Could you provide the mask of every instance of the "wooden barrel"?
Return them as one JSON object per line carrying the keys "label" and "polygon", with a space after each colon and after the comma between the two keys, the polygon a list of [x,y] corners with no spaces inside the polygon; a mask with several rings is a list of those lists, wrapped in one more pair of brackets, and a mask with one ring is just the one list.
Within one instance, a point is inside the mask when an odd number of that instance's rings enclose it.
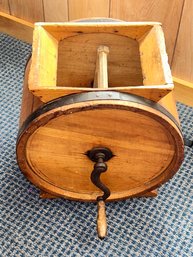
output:
{"label": "wooden barrel", "polygon": [[17,143],[17,158],[20,168],[30,181],[42,190],[54,195],[76,200],[95,201],[102,192],[92,183],[90,178],[94,163],[88,157],[87,152],[95,147],[105,147],[111,149],[113,156],[108,162],[108,170],[101,175],[101,180],[110,190],[110,196],[107,200],[115,200],[142,195],[151,191],[170,179],[180,167],[183,159],[183,140],[181,132],[173,94],[169,93],[157,103],[142,97],[126,93],[110,91],[87,92],[61,97],[44,104],[29,92],[27,83],[29,63],[26,69],[21,113],[20,128]]}

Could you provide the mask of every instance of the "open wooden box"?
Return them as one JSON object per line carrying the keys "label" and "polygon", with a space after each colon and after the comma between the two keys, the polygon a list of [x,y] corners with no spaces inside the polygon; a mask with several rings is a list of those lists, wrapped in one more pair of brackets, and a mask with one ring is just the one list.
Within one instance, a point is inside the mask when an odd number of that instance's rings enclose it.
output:
{"label": "open wooden box", "polygon": [[147,22],[74,22],[66,23],[36,23],[34,33],[33,43],[32,60],[29,77],[29,89],[44,102],[66,95],[87,91],[96,91],[102,89],[93,88],[93,84],[96,66],[97,48],[100,45],[107,45],[110,50],[108,57],[108,88],[103,90],[112,90],[130,93],[145,97],[154,101],[158,101],[169,92],[173,89],[173,83],[167,57],[162,29],[159,23]]}

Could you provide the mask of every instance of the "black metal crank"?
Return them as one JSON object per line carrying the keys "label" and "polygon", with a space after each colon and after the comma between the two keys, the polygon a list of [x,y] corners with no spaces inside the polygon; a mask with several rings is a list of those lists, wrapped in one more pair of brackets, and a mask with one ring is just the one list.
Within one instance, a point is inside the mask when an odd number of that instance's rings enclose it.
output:
{"label": "black metal crank", "polygon": [[107,165],[105,162],[112,158],[113,154],[111,150],[107,148],[103,147],[96,147],[86,153],[90,160],[94,161],[95,162],[94,169],[91,174],[91,180],[93,184],[103,191],[103,195],[97,197],[98,208],[97,225],[97,229],[99,238],[102,239],[106,236],[107,232],[106,212],[105,211],[105,201],[110,195],[110,191],[108,187],[101,182],[100,177],[101,173],[107,171]]}
{"label": "black metal crank", "polygon": [[110,149],[97,147],[98,148],[93,148],[93,149],[87,152],[87,155],[91,161],[96,162],[94,166],[94,169],[91,174],[91,182],[105,193],[101,196],[97,197],[97,201],[100,200],[101,200],[105,201],[110,195],[110,190],[101,182],[100,177],[101,173],[105,172],[107,169],[108,168],[106,163],[104,163],[113,157],[113,155]]}

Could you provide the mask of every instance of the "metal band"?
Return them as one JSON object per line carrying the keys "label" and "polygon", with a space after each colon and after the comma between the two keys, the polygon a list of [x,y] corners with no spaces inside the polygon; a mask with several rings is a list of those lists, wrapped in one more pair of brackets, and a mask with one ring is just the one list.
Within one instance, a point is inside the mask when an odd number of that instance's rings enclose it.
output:
{"label": "metal band", "polygon": [[173,115],[164,108],[164,107],[157,103],[151,100],[138,96],[126,93],[119,92],[113,91],[97,91],[93,92],[90,92],[74,94],[69,95],[58,98],[51,101],[39,108],[28,117],[23,124],[19,130],[18,137],[19,139],[19,137],[32,121],[36,119],[39,116],[53,109],[68,105],[77,103],[90,101],[109,100],[118,100],[123,101],[132,102],[143,105],[149,107],[150,107],[160,112],[168,117],[178,128],[181,132],[181,130],[177,121]]}

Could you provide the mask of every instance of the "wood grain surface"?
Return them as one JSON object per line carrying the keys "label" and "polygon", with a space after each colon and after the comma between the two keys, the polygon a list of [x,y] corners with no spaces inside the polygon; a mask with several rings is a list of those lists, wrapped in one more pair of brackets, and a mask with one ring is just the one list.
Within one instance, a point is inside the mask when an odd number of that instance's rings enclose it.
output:
{"label": "wood grain surface", "polygon": [[0,12],[8,13],[9,15],[10,11],[9,6],[9,1],[7,0],[0,0]]}
{"label": "wood grain surface", "polygon": [[[20,167],[31,181],[47,192],[73,199],[92,201],[96,199],[101,193],[90,181],[90,175],[93,168],[93,164],[84,153],[96,146],[104,146],[110,148],[113,152],[115,156],[108,162],[108,171],[102,175],[102,181],[110,188],[111,192],[110,200],[131,197],[150,191],[166,181],[177,171],[182,160],[183,154],[183,142],[179,131],[169,118],[157,111],[151,108],[130,102],[113,100],[107,103],[104,99],[99,101],[78,103],[65,106],[59,108],[59,116],[53,113],[57,110],[51,110],[49,115],[45,114],[40,118],[36,119],[35,124],[32,124],[18,141],[17,150],[18,160]],[[68,115],[62,114],[67,111]],[[88,109],[84,111],[83,106]]]}
{"label": "wood grain surface", "polygon": [[[113,90],[121,92],[129,93],[134,94],[138,96],[141,96],[154,101],[157,102],[173,90],[173,85],[170,86],[166,85],[157,85],[145,86],[145,88],[142,84],[142,86],[138,86],[120,87],[114,87]],[[50,87],[45,87],[41,89],[33,88],[31,87],[30,91],[45,103],[47,102],[66,95],[77,93],[95,91],[98,89],[96,88],[90,88],[84,87],[86,88],[80,87],[82,88],[72,87],[57,87],[57,91],[55,86],[52,87],[48,86]],[[108,91],[110,91],[113,89],[111,88],[109,88],[104,90]],[[102,90],[104,89],[99,89]]]}
{"label": "wood grain surface", "polygon": [[187,81],[182,80],[175,77],[173,77],[174,83],[175,85],[174,92],[176,100],[185,104],[193,107],[193,83],[191,83]]}
{"label": "wood grain surface", "polygon": [[183,0],[172,0],[168,1],[162,0],[158,1],[152,0],[129,0],[131,1],[123,0],[111,0],[110,17],[117,18],[128,21],[157,21],[163,23],[163,28],[165,35],[166,40],[167,52],[169,56],[169,61],[171,61],[173,54],[180,19],[181,12],[183,4]]}
{"label": "wood grain surface", "polygon": [[93,86],[93,87],[97,88],[101,88],[105,89],[108,88],[108,61],[109,47],[102,45],[100,45],[97,50],[96,64],[95,71]]}
{"label": "wood grain surface", "polygon": [[68,21],[68,1],[66,0],[43,0],[44,10],[45,21],[47,22],[47,21],[51,22],[55,21],[60,22]]}
{"label": "wood grain surface", "polygon": [[42,0],[32,0],[34,1],[28,0],[9,0],[10,6],[11,6],[10,10],[10,14],[17,17],[31,22],[44,21],[44,17],[43,6]]}
{"label": "wood grain surface", "polygon": [[93,1],[87,0],[70,0],[68,1],[69,9],[69,21],[83,18],[98,17],[109,17],[109,0],[91,0]]}
{"label": "wood grain surface", "polygon": [[172,65],[172,69],[173,75],[179,79],[185,80],[185,81],[189,82],[193,82],[193,29],[193,21],[192,17],[193,13],[193,1],[191,0],[186,0],[185,3],[183,11],[182,19],[180,25],[179,34],[176,47],[174,58]]}
{"label": "wood grain surface", "polygon": [[100,33],[92,33],[88,34],[84,34],[68,38],[59,42],[58,55],[57,84],[57,86],[74,87],[92,87],[95,71],[97,56],[97,48],[101,45],[105,45],[109,47],[108,64],[109,87],[129,86],[130,85],[142,85],[143,83],[139,52],[139,46],[136,40],[114,34]]}
{"label": "wood grain surface", "polygon": [[116,156],[108,162],[109,168],[107,172],[101,176],[104,182],[111,190],[112,195],[116,192],[122,191],[123,192],[144,185],[164,171],[171,161],[174,154],[174,149],[171,143],[171,138],[168,142],[168,135],[161,126],[152,120],[137,114],[128,112],[110,109],[111,110],[103,110],[78,113],[71,115],[57,118],[49,122],[46,126],[42,127],[31,136],[27,144],[27,157],[28,161],[33,168],[43,179],[48,181],[52,184],[66,190],[86,194],[93,194],[99,191],[90,181],[90,174],[93,168],[93,164],[84,154],[95,146],[104,146],[110,148]]}
{"label": "wood grain surface", "polygon": [[0,12],[0,32],[8,34],[14,37],[29,43],[33,42],[32,41],[34,25],[31,23],[15,17],[5,13]]}
{"label": "wood grain surface", "polygon": [[161,26],[157,25],[156,25],[145,35],[140,39],[139,40],[139,47],[141,63],[143,75],[143,81],[144,85],[157,85],[155,84],[162,85],[173,84],[173,82],[170,69],[168,62],[168,58],[166,52],[163,32]]}
{"label": "wood grain surface", "polygon": [[28,84],[29,72],[31,64],[31,59],[29,59],[26,66],[24,79],[23,84],[23,90],[21,108],[19,124],[19,127],[23,126],[22,125],[31,113],[35,111],[36,109],[42,105],[42,102],[29,91]]}

